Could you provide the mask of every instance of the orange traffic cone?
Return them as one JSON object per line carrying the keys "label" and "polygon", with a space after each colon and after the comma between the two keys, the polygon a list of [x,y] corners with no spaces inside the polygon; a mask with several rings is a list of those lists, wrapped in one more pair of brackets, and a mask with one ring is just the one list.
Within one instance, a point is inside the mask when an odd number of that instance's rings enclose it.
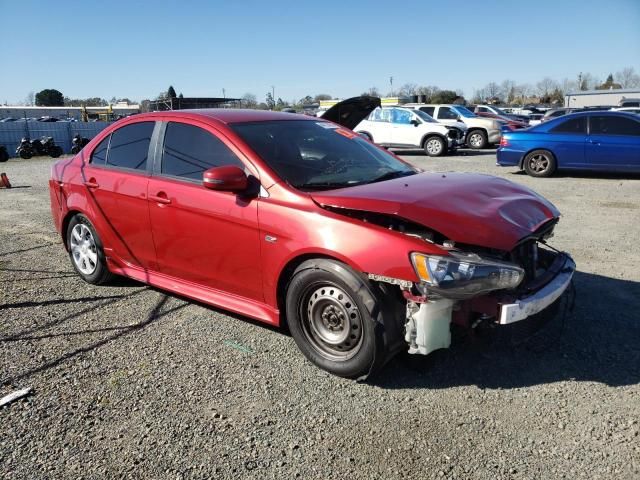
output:
{"label": "orange traffic cone", "polygon": [[0,187],[11,188],[11,184],[6,174],[7,173],[1,173],[0,176]]}

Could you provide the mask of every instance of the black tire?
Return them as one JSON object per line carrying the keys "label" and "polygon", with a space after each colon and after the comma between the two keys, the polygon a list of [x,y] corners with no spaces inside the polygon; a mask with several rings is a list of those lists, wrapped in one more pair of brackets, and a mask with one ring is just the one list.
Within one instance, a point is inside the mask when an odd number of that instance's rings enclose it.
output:
{"label": "black tire", "polygon": [[63,152],[62,148],[61,147],[56,145],[56,146],[51,147],[50,152],[50,156],[53,158],[57,158],[61,156]]}
{"label": "black tire", "polygon": [[487,147],[488,143],[487,134],[482,130],[475,129],[477,130],[471,130],[467,135],[466,143],[469,148],[476,149],[482,149]]}
{"label": "black tire", "polygon": [[[67,228],[66,237],[69,256],[74,269],[85,282],[96,285],[104,284],[112,280],[114,276],[108,269],[101,241],[95,229],[87,217],[81,214],[76,214],[70,221]],[[74,252],[72,246],[72,237],[74,229],[77,225],[82,225],[86,227],[91,234],[94,242],[94,248],[88,249],[96,254],[95,268],[90,272],[83,272],[77,261],[74,257]]]}
{"label": "black tire", "polygon": [[436,157],[444,155],[447,151],[447,145],[445,141],[441,137],[437,136],[431,136],[426,138],[423,144],[423,148],[426,154],[432,157]]}
{"label": "black tire", "polygon": [[550,152],[546,150],[535,150],[526,155],[523,165],[525,171],[529,176],[541,178],[552,176],[557,167],[556,161],[554,155]]}
{"label": "black tire", "polygon": [[288,327],[297,345],[307,359],[320,368],[341,377],[362,379],[377,370],[390,356],[386,353],[390,350],[387,345],[400,335],[393,322],[397,322],[384,306],[391,303],[388,298],[377,291],[371,283],[342,263],[324,258],[305,261],[295,271],[289,283],[286,294],[286,313]]}
{"label": "black tire", "polygon": [[32,153],[30,150],[26,149],[21,149],[19,152],[19,154],[20,158],[25,159],[29,159],[32,157]]}
{"label": "black tire", "polygon": [[9,157],[8,153],[4,148],[0,148],[0,163],[2,163],[8,161]]}

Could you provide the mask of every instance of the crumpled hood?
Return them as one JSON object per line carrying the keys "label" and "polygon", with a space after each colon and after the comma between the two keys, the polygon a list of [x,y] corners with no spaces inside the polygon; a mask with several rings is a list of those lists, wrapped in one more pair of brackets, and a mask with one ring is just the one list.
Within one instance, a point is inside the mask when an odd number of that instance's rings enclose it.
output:
{"label": "crumpled hood", "polygon": [[457,173],[423,173],[407,177],[348,188],[311,193],[312,197],[318,205],[365,211],[398,216],[434,230],[456,242],[509,251],[523,238],[533,233],[549,220],[559,217],[559,212],[554,205],[528,188],[501,178],[479,174]]}

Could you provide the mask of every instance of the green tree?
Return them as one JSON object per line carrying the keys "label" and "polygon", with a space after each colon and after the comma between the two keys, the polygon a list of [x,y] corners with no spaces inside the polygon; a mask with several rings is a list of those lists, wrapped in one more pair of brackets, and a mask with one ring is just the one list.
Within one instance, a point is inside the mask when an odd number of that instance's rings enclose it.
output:
{"label": "green tree", "polygon": [[274,109],[276,104],[272,94],[273,93],[269,92],[266,95],[265,102],[266,104],[268,109],[272,110]]}
{"label": "green tree", "polygon": [[176,98],[177,96],[176,92],[173,86],[168,87],[167,96],[169,98]]}
{"label": "green tree", "polygon": [[331,100],[333,97],[331,95],[327,94],[318,94],[312,99],[317,103],[318,103],[322,100]]}
{"label": "green tree", "polygon": [[64,98],[63,94],[59,91],[54,89],[46,89],[39,92],[35,95],[35,102],[37,106],[64,106]]}
{"label": "green tree", "polygon": [[440,90],[434,94],[431,98],[431,102],[441,104],[439,103],[446,104],[453,103],[459,95],[455,91],[449,90]]}

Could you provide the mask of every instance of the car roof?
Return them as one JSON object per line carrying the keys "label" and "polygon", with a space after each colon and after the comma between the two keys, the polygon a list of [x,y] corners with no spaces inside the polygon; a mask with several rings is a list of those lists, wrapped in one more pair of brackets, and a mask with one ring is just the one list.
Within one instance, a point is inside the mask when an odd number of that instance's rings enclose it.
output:
{"label": "car roof", "polygon": [[175,118],[206,119],[212,119],[225,124],[268,121],[281,120],[313,120],[318,121],[318,117],[312,117],[305,115],[281,112],[261,110],[212,108],[208,109],[197,109],[177,110],[163,111],[141,114],[128,118],[145,119],[150,119],[158,116],[163,117],[169,116]]}

